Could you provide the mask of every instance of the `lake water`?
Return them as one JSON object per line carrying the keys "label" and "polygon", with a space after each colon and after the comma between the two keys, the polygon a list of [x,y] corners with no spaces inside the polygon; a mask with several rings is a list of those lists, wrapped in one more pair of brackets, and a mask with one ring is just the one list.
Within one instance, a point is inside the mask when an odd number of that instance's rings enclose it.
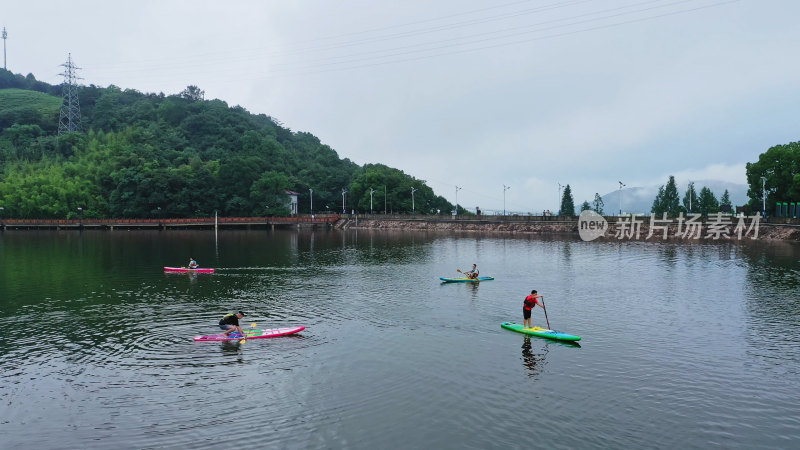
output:
{"label": "lake water", "polygon": [[[0,234],[0,448],[253,448],[504,448],[724,448],[728,449],[797,448],[800,435],[800,244],[777,242],[689,243],[583,242],[574,237],[551,238],[497,235],[354,231],[263,231],[5,232]],[[535,287],[543,295],[551,328],[582,336],[579,346],[525,336],[500,328],[501,321],[522,322],[521,300]],[[193,342],[193,335],[216,333],[220,316],[239,309],[249,313],[242,323],[266,329],[304,324],[308,329],[295,336],[235,343]],[[496,280],[473,284],[440,284],[439,276],[457,276],[473,264]],[[185,265],[191,255],[217,274],[165,274],[161,267]],[[535,308],[535,325],[547,325],[542,309]]]}

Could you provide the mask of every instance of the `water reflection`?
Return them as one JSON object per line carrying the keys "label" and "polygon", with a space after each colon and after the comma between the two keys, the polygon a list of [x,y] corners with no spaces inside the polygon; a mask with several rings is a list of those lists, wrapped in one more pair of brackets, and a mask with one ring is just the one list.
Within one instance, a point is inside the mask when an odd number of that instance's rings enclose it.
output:
{"label": "water reflection", "polygon": [[[198,277],[198,272],[164,272],[165,278],[179,278],[184,277],[188,278],[191,284],[197,283]],[[206,275],[211,275],[209,274],[203,274]]]}
{"label": "water reflection", "polygon": [[794,376],[798,373],[796,368],[775,364],[788,356],[795,360],[800,359],[800,348],[797,344],[800,340],[791,330],[800,329],[800,264],[797,258],[798,247],[796,243],[782,243],[767,246],[759,245],[747,245],[742,247],[741,256],[746,263],[745,288],[747,293],[745,297],[747,317],[745,324],[747,329],[749,346],[748,353],[770,370],[777,372],[785,372]]}
{"label": "water reflection", "polygon": [[661,260],[664,264],[664,268],[667,269],[673,270],[676,268],[678,259],[677,254],[677,250],[676,246],[669,243],[664,243],[666,244],[656,246],[656,248]]}
{"label": "water reflection", "polygon": [[226,357],[231,357],[236,356],[236,363],[244,363],[243,353],[244,345],[247,344],[242,344],[237,340],[230,341],[221,341],[220,346],[221,354]]}
{"label": "water reflection", "polygon": [[469,290],[471,295],[473,299],[476,299],[478,294],[479,288],[481,282],[475,282],[471,283],[465,283],[469,285]]}
{"label": "water reflection", "polygon": [[565,241],[561,243],[561,251],[563,258],[564,262],[569,265],[572,259],[572,248],[573,242],[569,241]]}
{"label": "water reflection", "polygon": [[522,347],[522,356],[523,364],[528,372],[528,377],[537,378],[542,371],[544,366],[546,363],[545,358],[548,352],[548,344],[544,343],[542,348],[536,353],[533,351],[530,337],[524,336]]}

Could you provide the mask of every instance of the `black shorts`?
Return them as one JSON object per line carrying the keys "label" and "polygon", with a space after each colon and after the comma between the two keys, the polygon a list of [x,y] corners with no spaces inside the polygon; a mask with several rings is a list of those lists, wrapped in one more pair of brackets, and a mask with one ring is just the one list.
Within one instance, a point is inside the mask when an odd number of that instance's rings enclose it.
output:
{"label": "black shorts", "polygon": [[529,310],[524,307],[523,308],[523,318],[526,319],[526,320],[531,318],[531,314],[532,310]]}

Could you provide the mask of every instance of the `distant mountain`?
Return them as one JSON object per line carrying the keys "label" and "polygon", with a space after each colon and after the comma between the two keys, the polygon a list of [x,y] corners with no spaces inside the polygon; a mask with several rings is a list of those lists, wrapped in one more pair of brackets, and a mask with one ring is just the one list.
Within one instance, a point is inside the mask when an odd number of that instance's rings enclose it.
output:
{"label": "distant mountain", "polygon": [[[622,213],[638,213],[649,214],[660,185],[640,187],[629,187],[613,191],[602,195],[605,215],[617,215],[620,210],[620,195]],[[703,187],[708,187],[719,201],[727,188],[733,206],[740,206],[750,202],[747,195],[748,185],[733,183],[717,180],[699,180],[694,182],[695,190],[698,194]],[[678,189],[681,202],[688,186],[679,184]],[[576,198],[576,203],[580,205],[583,201],[578,202]],[[590,203],[594,199],[587,199]]]}

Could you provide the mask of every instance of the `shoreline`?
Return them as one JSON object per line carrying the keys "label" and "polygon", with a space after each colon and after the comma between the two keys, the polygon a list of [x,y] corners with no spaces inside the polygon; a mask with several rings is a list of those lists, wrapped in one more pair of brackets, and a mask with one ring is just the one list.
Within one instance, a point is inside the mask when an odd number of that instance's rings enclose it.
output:
{"label": "shoreline", "polygon": [[[428,220],[424,219],[341,217],[333,227],[340,229],[357,229],[427,231],[484,232],[520,234],[549,234],[572,235],[578,238],[580,234],[578,218],[571,220],[553,217],[547,218],[552,220],[528,220],[514,221],[513,219],[499,220],[486,219],[482,220],[469,219],[461,220]],[[680,231],[678,224],[674,223],[654,228],[653,233],[648,239],[650,232],[649,218],[645,218],[638,226],[638,231],[627,224],[627,228],[620,231],[617,227],[625,227],[622,222],[617,223],[611,218],[608,229],[605,234],[595,239],[601,241],[649,241],[653,242],[683,240],[715,240],[719,241],[758,240],[800,241],[800,225],[793,224],[757,223],[753,228],[736,231],[736,222],[730,223],[727,228],[711,232],[709,227],[714,224],[707,220],[697,225],[701,226],[683,235],[686,231],[685,226]],[[668,236],[663,239],[665,227]],[[751,222],[748,217],[747,227]]]}
{"label": "shoreline", "polygon": [[177,230],[286,229],[340,229],[423,231],[573,236],[585,240],[616,241],[627,240],[631,241],[720,240],[763,240],[800,242],[800,219],[771,218],[764,221],[757,217],[714,216],[693,222],[684,218],[651,220],[650,216],[595,216],[583,218],[572,218],[553,216],[432,216],[348,214],[322,214],[285,217],[221,217],[170,219],[75,219],[59,220],[37,219],[7,219],[0,221],[0,232],[14,230],[34,231],[38,230],[79,231],[89,230],[108,231],[154,230],[163,231]]}

